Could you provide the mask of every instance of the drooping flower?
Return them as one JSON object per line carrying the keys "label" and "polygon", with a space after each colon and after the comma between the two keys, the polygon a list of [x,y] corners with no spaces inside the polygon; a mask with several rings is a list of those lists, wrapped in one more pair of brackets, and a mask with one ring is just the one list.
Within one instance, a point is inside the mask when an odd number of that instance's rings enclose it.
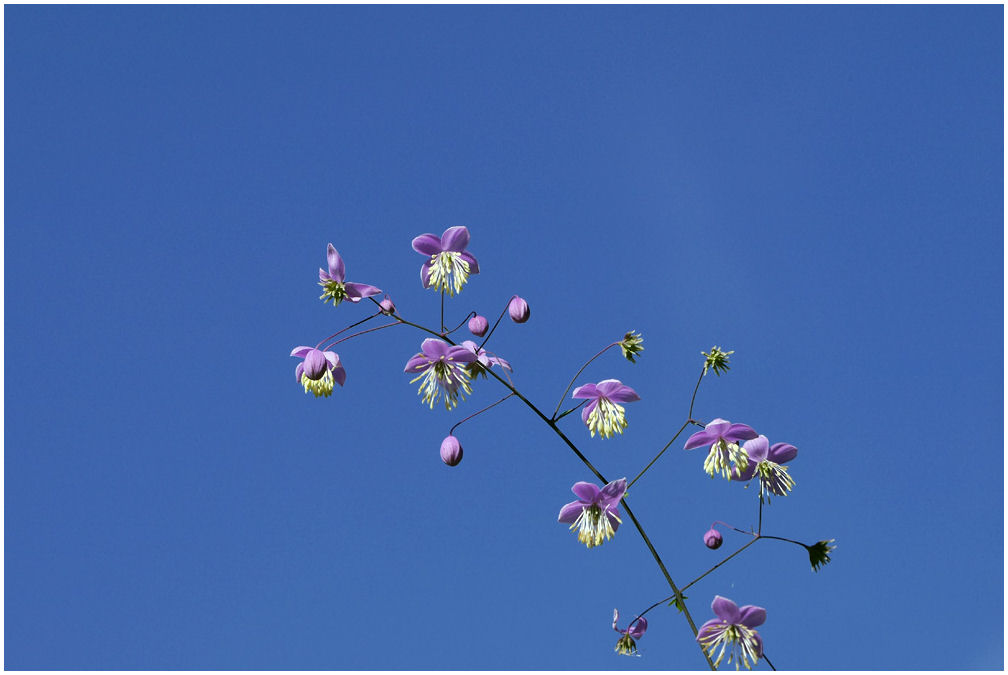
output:
{"label": "drooping flower", "polygon": [[713,527],[704,534],[704,542],[707,547],[714,550],[720,547],[723,541],[723,537],[719,531]]}
{"label": "drooping flower", "polygon": [[440,448],[440,455],[444,463],[450,466],[456,466],[461,462],[463,454],[463,449],[458,439],[452,435],[448,435],[442,442]]}
{"label": "drooping flower", "polygon": [[405,373],[420,373],[411,383],[422,380],[418,391],[422,396],[422,400],[432,408],[437,400],[443,396],[446,409],[452,409],[464,395],[472,392],[466,367],[478,358],[473,351],[461,346],[453,346],[441,340],[429,338],[422,343],[421,352],[410,358],[405,367]]}
{"label": "drooping flower", "polygon": [[810,546],[804,545],[808,551],[811,565],[814,571],[819,571],[820,567],[831,562],[830,554],[836,547],[833,543],[835,539],[819,541],[815,544]]}
{"label": "drooping flower", "polygon": [[589,548],[600,545],[613,537],[621,521],[619,516],[618,505],[626,491],[626,479],[622,478],[609,483],[600,490],[594,483],[578,482],[572,486],[572,491],[579,499],[563,506],[558,517],[558,522],[570,523],[570,530],[578,530],[578,540]]}
{"label": "drooping flower", "polygon": [[508,311],[510,317],[514,322],[519,323],[527,322],[530,316],[530,309],[526,301],[515,294],[509,302]]}
{"label": "drooping flower", "polygon": [[[697,640],[717,667],[727,651],[730,664],[734,658],[737,670],[740,663],[750,670],[762,655],[762,639],[754,629],[766,621],[766,609],[750,605],[739,608],[733,601],[717,595],[712,602],[712,608],[717,617],[705,623],[698,631]],[[715,660],[714,653],[720,645],[720,650]]]}
{"label": "drooping flower", "polygon": [[602,438],[610,438],[616,433],[622,434],[627,425],[624,407],[618,404],[622,402],[630,402],[640,400],[640,396],[631,388],[614,379],[608,379],[595,384],[584,384],[573,391],[572,398],[579,399],[590,399],[589,403],[583,408],[581,414],[583,422],[588,426],[592,437],[598,432]]}
{"label": "drooping flower", "polygon": [[327,251],[328,273],[320,268],[319,273],[319,284],[324,291],[320,298],[323,302],[332,301],[334,307],[339,305],[345,299],[357,304],[361,299],[380,294],[381,290],[371,285],[345,282],[345,266],[341,257],[332,244],[329,242]]}
{"label": "drooping flower", "polygon": [[637,655],[637,649],[635,640],[640,639],[646,631],[648,626],[647,621],[643,616],[639,617],[634,621],[625,629],[620,629],[618,626],[619,614],[618,609],[614,609],[612,625],[613,629],[621,634],[615,648],[616,652],[622,655]]}
{"label": "drooping flower", "polygon": [[346,374],[338,355],[331,351],[324,351],[308,346],[300,346],[291,351],[291,356],[303,359],[296,367],[295,373],[296,381],[304,387],[305,393],[311,392],[317,397],[330,397],[336,382],[342,387],[346,379]]}
{"label": "drooping flower", "polygon": [[644,349],[642,336],[638,332],[630,331],[625,334],[623,339],[618,343],[625,358],[635,364],[635,357],[641,353]]}
{"label": "drooping flower", "polygon": [[479,274],[479,265],[473,255],[465,250],[470,240],[469,230],[464,226],[450,227],[439,237],[429,233],[421,235],[413,239],[412,246],[417,252],[430,258],[421,268],[421,277],[424,287],[446,292],[451,296],[459,292],[467,281],[470,274]]}
{"label": "drooping flower", "polygon": [[760,435],[755,439],[747,440],[741,447],[747,455],[749,463],[743,471],[732,473],[732,480],[747,482],[755,476],[759,476],[761,496],[768,495],[786,496],[796,483],[788,473],[788,467],[781,466],[795,457],[798,451],[795,446],[784,443],[777,443],[771,446],[766,436]]}
{"label": "drooping flower", "polygon": [[513,371],[509,362],[491,354],[471,340],[465,340],[460,345],[473,352],[476,356],[476,360],[468,365],[469,375],[473,377],[480,375],[486,378],[486,373],[493,365],[497,365],[506,370]]}
{"label": "drooping flower", "polygon": [[486,334],[489,327],[488,321],[483,315],[476,315],[468,321],[468,328],[475,336],[480,337]]}
{"label": "drooping flower", "polygon": [[721,473],[726,479],[730,479],[733,473],[744,471],[748,465],[748,458],[737,442],[756,438],[757,434],[751,427],[743,424],[733,424],[726,420],[718,418],[706,425],[705,429],[690,436],[683,449],[689,450],[703,446],[710,446],[710,451],[704,463],[704,469],[713,478],[716,473]]}

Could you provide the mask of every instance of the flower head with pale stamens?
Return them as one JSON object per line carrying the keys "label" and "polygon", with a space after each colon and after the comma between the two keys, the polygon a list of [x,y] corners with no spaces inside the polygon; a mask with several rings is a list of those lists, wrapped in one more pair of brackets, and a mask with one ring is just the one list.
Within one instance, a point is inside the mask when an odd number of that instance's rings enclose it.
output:
{"label": "flower head with pale stamens", "polygon": [[748,465],[748,458],[737,442],[756,438],[757,434],[751,427],[743,424],[733,424],[726,420],[718,418],[706,425],[705,429],[690,436],[683,449],[688,450],[704,446],[710,446],[709,454],[704,463],[704,469],[713,478],[716,473],[721,473],[723,477],[730,480],[733,474],[743,472]]}
{"label": "flower head with pale stamens", "polygon": [[595,384],[584,384],[573,391],[572,398],[579,399],[590,399],[589,403],[582,409],[582,420],[588,427],[593,438],[597,432],[603,438],[609,438],[617,433],[621,434],[627,426],[624,407],[618,404],[640,400],[640,396],[631,388],[614,379],[608,379]]}
{"label": "flower head with pale stamens", "polygon": [[451,296],[460,292],[471,274],[479,274],[479,266],[474,256],[465,250],[468,245],[470,237],[469,230],[465,226],[450,227],[439,237],[429,233],[421,235],[413,239],[412,246],[417,252],[430,258],[421,266],[421,277],[424,287],[446,292]]}
{"label": "flower head with pale stamens", "polygon": [[405,373],[420,373],[411,383],[422,380],[418,392],[422,396],[422,400],[432,408],[437,400],[443,396],[446,409],[451,410],[465,394],[471,394],[470,377],[466,367],[477,359],[477,355],[471,350],[461,346],[451,345],[441,340],[429,338],[422,343],[421,352],[410,358],[405,367]]}
{"label": "flower head with pale stamens", "polygon": [[756,438],[744,442],[741,449],[746,453],[749,463],[743,470],[733,472],[731,479],[742,482],[747,482],[755,476],[759,476],[761,496],[766,496],[769,503],[769,495],[786,496],[796,483],[788,473],[788,467],[781,466],[795,457],[798,451],[795,446],[784,443],[777,443],[771,446],[766,436],[760,435]]}
{"label": "flower head with pale stamens", "polygon": [[295,375],[298,382],[304,387],[305,393],[311,393],[318,397],[330,397],[334,388],[334,382],[342,386],[346,379],[346,374],[338,355],[331,351],[322,351],[316,348],[305,346],[300,346],[291,351],[291,356],[304,359],[296,367]]}
{"label": "flower head with pale stamens", "polygon": [[618,609],[614,609],[612,625],[613,629],[621,634],[614,651],[622,655],[637,655],[637,649],[635,640],[640,639],[646,631],[648,626],[647,621],[643,616],[639,617],[634,621],[625,629],[620,629],[618,626],[619,614]]}
{"label": "flower head with pale stamens", "polygon": [[749,671],[762,655],[763,646],[761,636],[753,629],[766,621],[766,612],[764,608],[749,605],[739,608],[733,601],[717,595],[712,602],[712,608],[717,617],[705,623],[699,630],[696,638],[709,657],[713,659],[714,652],[720,650],[714,662],[715,669],[719,665],[727,651],[729,657],[728,664],[734,659],[737,671],[741,662]]}
{"label": "flower head with pale stamens", "polygon": [[320,298],[323,302],[332,301],[334,307],[338,306],[344,299],[357,304],[361,299],[380,294],[381,290],[373,286],[345,281],[345,266],[341,256],[330,242],[327,249],[328,273],[320,268],[319,273],[319,284],[324,291]]}
{"label": "flower head with pale stamens", "polygon": [[575,483],[572,487],[572,491],[579,499],[563,506],[558,517],[558,522],[569,523],[571,530],[578,530],[578,540],[589,548],[600,545],[612,538],[621,522],[617,506],[626,492],[626,479],[623,478],[609,483],[601,489],[594,484],[586,482]]}

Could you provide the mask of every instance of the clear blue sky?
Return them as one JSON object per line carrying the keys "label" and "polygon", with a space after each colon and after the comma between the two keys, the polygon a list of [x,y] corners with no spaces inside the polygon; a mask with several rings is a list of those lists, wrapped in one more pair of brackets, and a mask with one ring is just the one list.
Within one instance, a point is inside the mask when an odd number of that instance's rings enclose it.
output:
{"label": "clear blue sky", "polygon": [[[323,307],[315,283],[328,241],[345,255],[349,279],[385,288],[407,318],[436,322],[436,295],[420,287],[412,236],[467,224],[482,272],[448,308],[456,321],[472,308],[490,317],[516,292],[531,303],[531,322],[502,325],[490,346],[515,365],[516,382],[530,399],[550,409],[581,362],[632,327],[644,333],[646,352],[635,366],[615,354],[592,365],[581,381],[619,378],[639,391],[626,435],[591,440],[575,414],[563,426],[608,477],[633,476],[680,427],[705,349],[717,344],[736,351],[729,375],[704,381],[695,414],[746,423],[801,450],[792,467],[797,489],[767,509],[764,532],[809,541],[836,537],[834,562],[815,575],[800,548],[761,541],[686,593],[699,622],[715,594],[766,607],[765,649],[779,669],[1003,668],[1003,132],[1002,7],[266,7],[7,6],[5,12],[5,651],[7,668],[390,668],[700,669],[704,664],[682,618],[671,607],[654,611],[637,660],[613,654],[612,608],[630,616],[669,592],[634,529],[589,552],[555,518],[573,482],[592,478],[575,457],[519,403],[510,402],[458,429],[466,457],[455,469],[441,463],[437,448],[452,423],[503,394],[489,381],[452,414],[422,406],[402,370],[422,336],[404,326],[340,346],[348,383],[328,400],[309,398],[294,382],[290,351],[365,316],[366,306]],[[681,584],[745,541],[735,534],[713,553],[700,540],[712,520],[752,525],[755,493],[702,474],[702,455],[677,445],[635,486],[628,500]]]}

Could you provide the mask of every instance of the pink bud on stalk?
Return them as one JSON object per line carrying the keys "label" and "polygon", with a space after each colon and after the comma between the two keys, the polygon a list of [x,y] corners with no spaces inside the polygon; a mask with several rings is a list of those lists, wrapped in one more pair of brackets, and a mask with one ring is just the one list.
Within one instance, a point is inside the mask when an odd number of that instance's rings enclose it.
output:
{"label": "pink bud on stalk", "polygon": [[522,298],[516,295],[511,300],[508,307],[509,316],[515,323],[524,323],[529,319],[530,313],[530,309],[526,301]]}
{"label": "pink bud on stalk", "polygon": [[488,321],[484,316],[477,315],[468,321],[468,328],[475,336],[480,337],[484,336],[488,330],[489,326]]}
{"label": "pink bud on stalk", "polygon": [[461,462],[463,454],[462,446],[457,438],[452,435],[448,435],[442,442],[440,450],[441,459],[449,466],[456,466]]}

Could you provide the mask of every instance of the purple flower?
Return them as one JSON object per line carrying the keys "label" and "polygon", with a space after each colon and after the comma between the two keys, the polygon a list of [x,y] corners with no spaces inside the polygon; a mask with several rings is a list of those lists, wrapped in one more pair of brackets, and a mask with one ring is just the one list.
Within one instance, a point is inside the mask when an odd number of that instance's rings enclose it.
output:
{"label": "purple flower", "polygon": [[597,431],[602,438],[611,438],[616,432],[621,434],[627,425],[624,407],[617,402],[630,402],[640,400],[639,395],[631,388],[614,379],[608,379],[595,384],[585,384],[574,390],[572,397],[576,399],[591,399],[581,412],[583,422],[588,426],[593,438]]}
{"label": "purple flower", "polygon": [[733,424],[723,419],[718,418],[713,420],[701,431],[690,436],[683,448],[688,450],[703,446],[710,446],[710,451],[704,463],[704,469],[713,478],[716,473],[720,473],[727,479],[731,479],[732,474],[744,471],[748,464],[747,454],[738,446],[738,441],[754,439],[758,434],[750,427],[743,424]]}
{"label": "purple flower", "polygon": [[558,517],[558,522],[571,524],[569,529],[578,531],[578,540],[589,548],[600,545],[613,537],[621,521],[619,517],[618,505],[626,491],[626,479],[623,478],[609,483],[600,490],[594,483],[578,482],[572,486],[572,491],[579,499],[563,506]]}
{"label": "purple flower", "polygon": [[354,283],[345,281],[345,268],[343,260],[332,244],[329,242],[327,251],[328,273],[319,268],[319,285],[323,287],[324,291],[320,298],[324,302],[331,300],[334,307],[339,305],[342,300],[346,299],[355,304],[362,299],[376,295],[381,292],[378,288],[365,284]]}
{"label": "purple flower", "polygon": [[517,295],[512,297],[509,303],[508,310],[509,315],[512,320],[517,323],[523,323],[529,320],[530,314],[530,309],[526,301]]}
{"label": "purple flower", "polygon": [[344,300],[354,302],[360,302],[362,298],[370,297],[378,294],[382,290],[363,283],[354,283],[350,281],[345,281],[347,272],[339,253],[330,243],[327,255],[329,262],[329,273],[319,267],[319,285],[323,287],[323,293],[318,297],[324,302],[332,299],[334,308]]}
{"label": "purple flower", "polygon": [[732,601],[721,596],[715,596],[711,607],[718,618],[706,622],[698,631],[697,640],[711,659],[720,644],[721,649],[714,663],[715,667],[719,665],[726,651],[729,655],[729,664],[734,657],[737,670],[740,663],[750,670],[762,655],[762,640],[754,628],[764,623],[766,619],[766,612],[764,608],[748,605],[740,608]]}
{"label": "purple flower", "polygon": [[480,337],[486,334],[489,327],[487,319],[481,315],[477,315],[468,321],[468,328],[475,336]]}
{"label": "purple flower", "polygon": [[459,292],[468,279],[469,275],[479,273],[479,266],[474,256],[465,250],[469,242],[470,236],[468,229],[462,226],[447,228],[440,238],[433,234],[423,234],[413,239],[412,246],[417,252],[430,258],[421,268],[421,277],[424,287],[446,292],[451,296]]}
{"label": "purple flower", "polygon": [[291,351],[291,356],[304,359],[295,368],[296,381],[303,385],[306,393],[311,392],[317,397],[330,396],[334,387],[334,382],[343,387],[347,375],[336,352],[321,350],[307,346],[300,346]]}
{"label": "purple flower", "polygon": [[474,377],[481,374],[486,378],[486,371],[490,369],[493,365],[497,365],[504,369],[511,371],[513,370],[508,361],[492,355],[484,349],[480,348],[474,341],[466,340],[461,343],[461,345],[473,352],[476,356],[476,360],[469,365],[469,374]]}
{"label": "purple flower", "polygon": [[761,496],[768,495],[786,496],[795,484],[788,472],[788,467],[781,466],[795,457],[798,451],[795,446],[784,443],[777,443],[771,446],[766,436],[760,435],[756,438],[747,441],[741,446],[750,461],[744,470],[733,473],[732,480],[746,482],[759,475]]}
{"label": "purple flower", "polygon": [[411,383],[422,380],[418,393],[422,394],[422,400],[432,408],[437,400],[443,395],[446,409],[451,410],[464,395],[472,392],[466,367],[478,359],[474,352],[464,347],[451,345],[441,340],[429,338],[422,343],[421,352],[410,358],[405,367],[406,373],[420,373]]}
{"label": "purple flower", "polygon": [[636,655],[637,649],[635,640],[641,638],[648,628],[647,620],[642,616],[633,621],[625,630],[618,627],[619,614],[618,609],[614,609],[612,625],[613,629],[622,634],[615,648],[616,652],[623,655]]}
{"label": "purple flower", "polygon": [[444,463],[450,466],[455,466],[459,464],[462,459],[463,453],[462,447],[458,439],[452,435],[448,435],[442,442],[440,448],[440,455]]}
{"label": "purple flower", "polygon": [[705,533],[704,538],[704,542],[707,547],[713,550],[717,549],[722,545],[723,539],[720,532],[712,527],[712,528]]}

